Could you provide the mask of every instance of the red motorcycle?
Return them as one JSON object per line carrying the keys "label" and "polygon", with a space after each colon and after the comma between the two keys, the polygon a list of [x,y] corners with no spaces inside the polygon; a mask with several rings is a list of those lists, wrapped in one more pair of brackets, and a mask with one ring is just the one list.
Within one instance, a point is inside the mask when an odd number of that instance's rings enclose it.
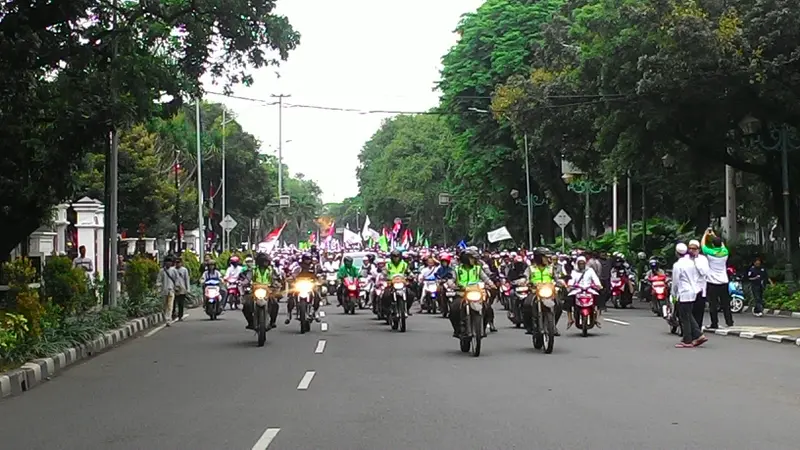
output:
{"label": "red motorcycle", "polygon": [[583,337],[588,336],[588,330],[592,328],[596,325],[596,304],[595,299],[600,294],[592,287],[585,287],[573,286],[569,295],[574,296],[575,300],[574,316],[576,325],[581,331]]}
{"label": "red motorcycle", "polygon": [[648,279],[650,286],[650,295],[651,307],[654,313],[655,314],[665,319],[669,317],[668,290],[667,276],[663,274],[658,274],[656,275],[651,275]]}
{"label": "red motorcycle", "polygon": [[345,314],[349,314],[354,315],[359,302],[360,292],[359,285],[359,281],[357,278],[347,277],[344,280],[344,287],[345,287],[343,295],[342,304]]}
{"label": "red motorcycle", "polygon": [[237,309],[241,303],[241,295],[239,287],[239,283],[237,279],[237,281],[230,281],[227,286],[227,297],[226,301],[230,307],[230,309]]}
{"label": "red motorcycle", "polygon": [[616,272],[616,271],[612,273],[610,283],[611,299],[615,309],[625,308],[632,303],[632,296],[627,291],[629,280],[627,273],[622,271]]}
{"label": "red motorcycle", "polygon": [[510,310],[513,308],[512,301],[512,294],[513,292],[511,283],[502,276],[501,275],[500,286],[500,301],[502,305],[504,310]]}

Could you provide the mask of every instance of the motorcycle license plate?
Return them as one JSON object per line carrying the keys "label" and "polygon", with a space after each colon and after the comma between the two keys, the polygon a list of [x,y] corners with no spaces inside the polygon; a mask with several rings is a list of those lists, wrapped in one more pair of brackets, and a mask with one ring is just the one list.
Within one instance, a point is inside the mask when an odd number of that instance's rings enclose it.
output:
{"label": "motorcycle license plate", "polygon": [[453,297],[457,294],[456,293],[452,291],[448,291],[447,293],[446,291],[446,296],[449,297]]}

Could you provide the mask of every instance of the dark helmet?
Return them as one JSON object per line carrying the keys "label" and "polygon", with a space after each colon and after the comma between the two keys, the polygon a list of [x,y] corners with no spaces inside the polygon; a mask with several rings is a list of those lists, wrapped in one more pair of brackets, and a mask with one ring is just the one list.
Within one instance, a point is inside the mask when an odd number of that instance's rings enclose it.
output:
{"label": "dark helmet", "polygon": [[256,257],[256,264],[261,266],[264,265],[268,265],[270,261],[269,255],[265,253],[258,253]]}
{"label": "dark helmet", "polygon": [[311,262],[312,258],[312,256],[308,253],[303,253],[301,256],[301,262]]}
{"label": "dark helmet", "polygon": [[395,258],[401,258],[401,252],[398,250],[393,250],[390,254],[390,258],[394,259]]}
{"label": "dark helmet", "polygon": [[353,264],[353,260],[352,257],[348,256],[343,257],[343,261],[344,265],[349,266]]}
{"label": "dark helmet", "polygon": [[366,255],[366,261],[367,259],[370,263],[374,263],[376,258],[375,255],[370,253]]}

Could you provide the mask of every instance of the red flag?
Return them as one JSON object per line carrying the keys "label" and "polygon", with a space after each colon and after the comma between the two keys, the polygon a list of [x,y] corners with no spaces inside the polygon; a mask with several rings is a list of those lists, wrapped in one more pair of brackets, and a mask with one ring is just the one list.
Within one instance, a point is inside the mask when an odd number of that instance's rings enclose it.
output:
{"label": "red flag", "polygon": [[336,221],[332,222],[328,231],[328,237],[332,237],[335,233],[335,222]]}

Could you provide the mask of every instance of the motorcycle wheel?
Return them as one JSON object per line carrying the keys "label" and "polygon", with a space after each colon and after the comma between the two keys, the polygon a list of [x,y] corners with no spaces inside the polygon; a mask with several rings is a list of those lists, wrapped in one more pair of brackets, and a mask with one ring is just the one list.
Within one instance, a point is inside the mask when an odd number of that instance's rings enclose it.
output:
{"label": "motorcycle wheel", "polygon": [[391,319],[391,326],[392,330],[398,330],[399,326],[399,319],[397,318],[393,318],[395,319]]}
{"label": "motorcycle wheel", "polygon": [[303,334],[307,332],[310,327],[308,320],[307,303],[303,299],[299,299],[298,310],[298,314],[300,318],[301,325],[300,329],[300,333]]}
{"label": "motorcycle wheel", "polygon": [[463,353],[467,353],[470,351],[471,343],[471,338],[462,338],[460,341],[460,348]]}
{"label": "motorcycle wheel", "polygon": [[483,319],[482,314],[471,314],[472,326],[472,354],[475,358],[480,356],[484,325],[483,324]]}
{"label": "motorcycle wheel", "polygon": [[743,309],[744,305],[744,303],[742,299],[738,298],[733,298],[731,301],[731,312],[734,313],[741,313]]}
{"label": "motorcycle wheel", "polygon": [[614,308],[616,309],[620,309],[620,300],[619,296],[615,296],[617,295],[613,296],[612,295],[612,300]]}
{"label": "motorcycle wheel", "polygon": [[581,328],[581,332],[583,337],[587,337],[588,335],[589,326],[588,323],[589,323],[588,319],[584,318],[582,324]]}
{"label": "motorcycle wheel", "polygon": [[441,310],[441,314],[442,318],[448,318],[449,316],[449,306],[448,301],[446,296],[442,302]]}
{"label": "motorcycle wheel", "polygon": [[545,333],[544,337],[545,345],[543,350],[545,354],[551,354],[553,350],[554,346],[555,336],[555,324],[553,312],[547,312],[543,312],[545,315],[544,325],[545,327]]}
{"label": "motorcycle wheel", "polygon": [[266,339],[266,315],[265,308],[259,307],[257,309],[257,319],[258,347],[263,347],[265,343]]}
{"label": "motorcycle wheel", "polygon": [[543,348],[544,343],[543,338],[541,334],[534,334],[532,337],[532,341],[534,349],[539,350]]}

